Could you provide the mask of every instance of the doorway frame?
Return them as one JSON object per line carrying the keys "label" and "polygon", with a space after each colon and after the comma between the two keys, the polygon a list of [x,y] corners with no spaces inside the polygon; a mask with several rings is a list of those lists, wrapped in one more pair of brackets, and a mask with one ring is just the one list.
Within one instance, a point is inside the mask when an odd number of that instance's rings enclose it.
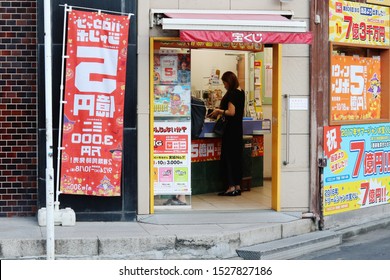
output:
{"label": "doorway frame", "polygon": [[[282,44],[272,44],[273,57],[272,62],[272,112],[271,126],[272,148],[272,178],[271,209],[280,212],[281,208],[281,168],[282,164],[281,155],[282,116],[281,70],[282,56]],[[150,172],[149,189],[149,210],[150,214],[154,214],[154,163],[153,159],[154,155],[154,148],[153,141],[154,135],[153,131],[154,123],[154,113],[152,109],[150,109],[149,129],[150,131],[149,145],[150,149],[149,168]],[[149,63],[150,67],[149,72],[149,88],[150,108],[153,108],[152,104],[154,92],[153,76],[154,66],[153,62],[154,56],[154,49],[155,41],[180,41],[180,37],[149,37]]]}

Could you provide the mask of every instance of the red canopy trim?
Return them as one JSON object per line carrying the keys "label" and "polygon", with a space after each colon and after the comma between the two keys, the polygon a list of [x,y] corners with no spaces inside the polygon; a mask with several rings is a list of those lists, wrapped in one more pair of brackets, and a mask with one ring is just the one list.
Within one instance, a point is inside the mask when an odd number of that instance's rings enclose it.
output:
{"label": "red canopy trim", "polygon": [[312,44],[312,33],[310,32],[297,33],[279,32],[262,32],[254,31],[256,32],[238,31],[202,31],[184,30],[180,32],[180,40],[186,42],[222,42],[245,43],[253,43],[266,44],[270,43],[291,44]]}

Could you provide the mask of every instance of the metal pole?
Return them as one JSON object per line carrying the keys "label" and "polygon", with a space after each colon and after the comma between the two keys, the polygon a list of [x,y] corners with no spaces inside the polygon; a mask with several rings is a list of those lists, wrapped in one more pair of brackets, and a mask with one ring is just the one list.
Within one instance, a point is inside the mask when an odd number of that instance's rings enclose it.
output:
{"label": "metal pole", "polygon": [[44,0],[44,42],[45,64],[45,104],[46,126],[46,234],[47,232],[46,242],[47,260],[54,260],[55,245],[54,240],[54,179],[53,156],[53,143],[52,120],[52,52],[51,23],[51,0]]}
{"label": "metal pole", "polygon": [[60,95],[60,100],[59,119],[58,142],[57,168],[57,172],[56,173],[57,177],[56,184],[56,197],[54,203],[55,211],[59,211],[59,207],[60,203],[59,200],[59,196],[61,192],[60,187],[60,175],[61,157],[63,148],[61,146],[63,121],[62,123],[63,107],[64,102],[63,98],[64,86],[64,74],[65,62],[66,56],[65,58],[66,35],[67,20],[68,8],[68,4],[64,4],[64,12],[63,33],[63,37],[62,60],[61,74]]}

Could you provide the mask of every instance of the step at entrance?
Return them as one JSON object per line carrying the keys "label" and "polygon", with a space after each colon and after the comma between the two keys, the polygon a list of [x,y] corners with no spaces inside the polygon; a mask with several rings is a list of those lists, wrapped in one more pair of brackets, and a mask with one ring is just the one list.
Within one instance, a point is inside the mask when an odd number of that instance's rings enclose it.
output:
{"label": "step at entrance", "polygon": [[342,235],[329,230],[321,231],[312,232],[292,237],[280,239],[269,242],[263,243],[242,248],[236,250],[239,257],[248,260],[285,260],[297,257],[323,249],[332,247],[341,244],[342,240]]}

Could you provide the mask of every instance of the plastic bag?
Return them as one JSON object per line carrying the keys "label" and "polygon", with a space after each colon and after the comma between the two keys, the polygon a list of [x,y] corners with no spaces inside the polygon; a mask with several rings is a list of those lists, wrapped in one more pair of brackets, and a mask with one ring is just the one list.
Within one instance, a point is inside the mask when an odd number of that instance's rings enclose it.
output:
{"label": "plastic bag", "polygon": [[192,138],[198,138],[200,135],[202,131],[206,114],[206,107],[204,101],[200,99],[193,97],[191,97],[191,134]]}

